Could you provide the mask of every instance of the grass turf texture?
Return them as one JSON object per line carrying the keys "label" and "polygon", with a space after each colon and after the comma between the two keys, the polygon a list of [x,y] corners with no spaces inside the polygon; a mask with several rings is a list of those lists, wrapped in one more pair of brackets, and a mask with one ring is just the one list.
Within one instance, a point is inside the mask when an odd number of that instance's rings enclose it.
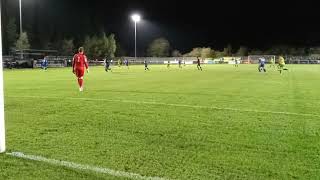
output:
{"label": "grass turf texture", "polygon": [[[319,89],[320,65],[288,65],[289,70],[280,75],[276,69],[268,68],[266,73],[259,73],[256,65],[242,65],[238,68],[228,65],[203,65],[203,72],[196,70],[196,65],[182,68],[172,65],[168,70],[166,66],[151,66],[149,72],[144,72],[144,66],[131,66],[130,69],[114,67],[113,72],[105,72],[103,67],[93,67],[85,79],[85,91],[80,93],[75,79],[70,69],[28,70],[8,70],[4,71],[5,83],[5,110],[8,152],[20,151],[27,154],[44,156],[48,158],[68,161],[136,173],[147,176],[157,176],[172,179],[291,179],[317,179],[320,175],[320,124],[319,117],[282,114],[252,112],[192,107],[201,106],[263,111],[277,111],[320,115],[318,108],[320,104]],[[16,158],[0,154],[0,179],[123,179],[91,172],[75,170]],[[166,104],[191,105],[190,107],[164,105]],[[144,104],[140,102],[155,102],[164,104]],[[125,100],[123,102],[106,100]]]}

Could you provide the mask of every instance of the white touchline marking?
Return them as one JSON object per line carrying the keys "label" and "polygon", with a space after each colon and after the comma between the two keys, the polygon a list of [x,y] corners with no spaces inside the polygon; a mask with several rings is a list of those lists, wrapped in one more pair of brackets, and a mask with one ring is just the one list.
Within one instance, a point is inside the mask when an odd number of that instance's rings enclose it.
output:
{"label": "white touchline marking", "polygon": [[127,103],[142,104],[161,105],[166,106],[185,107],[191,108],[206,109],[225,110],[233,111],[246,112],[262,113],[279,114],[288,115],[301,116],[316,117],[320,117],[320,115],[314,114],[297,113],[291,112],[269,111],[244,109],[230,108],[210,106],[193,105],[181,104],[164,103],[158,102],[137,101],[127,100],[116,100],[102,99],[88,98],[68,97],[62,97],[64,98],[56,97],[47,97],[29,96],[6,96],[4,97],[13,98],[29,98],[48,99],[63,99],[78,100],[97,101],[117,102]]}
{"label": "white touchline marking", "polygon": [[73,169],[80,170],[92,171],[98,173],[107,174],[112,176],[130,178],[130,179],[147,180],[169,180],[169,179],[158,177],[152,177],[144,176],[139,174],[121,171],[113,170],[113,169],[97,167],[88,165],[79,164],[72,162],[58,160],[45,158],[46,157],[31,155],[25,155],[24,153],[20,152],[14,152],[10,153],[6,153],[7,155],[19,158],[36,161],[40,162],[44,162],[52,165],[61,166]]}

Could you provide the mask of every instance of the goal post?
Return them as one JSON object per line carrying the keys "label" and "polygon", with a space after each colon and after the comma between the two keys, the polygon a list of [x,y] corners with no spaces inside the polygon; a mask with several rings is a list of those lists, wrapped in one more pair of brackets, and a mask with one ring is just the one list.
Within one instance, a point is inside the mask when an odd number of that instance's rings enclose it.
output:
{"label": "goal post", "polygon": [[0,7],[0,153],[6,152],[4,151],[6,150],[5,143],[5,130],[4,113],[4,99],[3,82],[3,68],[2,51],[2,35],[1,18],[1,4]]}

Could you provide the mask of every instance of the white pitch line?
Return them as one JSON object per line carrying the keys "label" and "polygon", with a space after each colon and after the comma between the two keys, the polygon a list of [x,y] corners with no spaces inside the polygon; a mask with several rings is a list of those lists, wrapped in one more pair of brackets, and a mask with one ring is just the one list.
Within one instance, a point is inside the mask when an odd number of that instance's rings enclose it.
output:
{"label": "white pitch line", "polygon": [[24,153],[20,152],[14,152],[10,153],[6,153],[7,155],[19,158],[36,161],[40,162],[44,162],[53,165],[65,167],[78,170],[90,171],[98,173],[105,174],[118,177],[122,177],[126,178],[142,180],[167,180],[169,179],[158,177],[152,177],[144,176],[139,174],[121,171],[113,170],[113,169],[97,167],[93,166],[80,164],[72,162],[56,160],[54,159],[49,159],[41,156],[29,155],[25,155]]}
{"label": "white pitch line", "polygon": [[128,103],[141,104],[160,105],[165,106],[184,107],[192,108],[205,109],[224,110],[232,111],[245,112],[264,113],[276,114],[289,115],[297,116],[316,117],[320,117],[320,115],[314,114],[298,113],[290,112],[270,111],[244,109],[230,108],[210,106],[193,105],[181,104],[163,103],[159,102],[143,101],[122,100],[99,99],[91,98],[87,98],[67,97],[62,97],[64,98],[58,97],[50,97],[30,96],[6,96],[4,97],[13,98],[29,98],[48,99],[63,99],[78,100],[97,101],[115,102]]}

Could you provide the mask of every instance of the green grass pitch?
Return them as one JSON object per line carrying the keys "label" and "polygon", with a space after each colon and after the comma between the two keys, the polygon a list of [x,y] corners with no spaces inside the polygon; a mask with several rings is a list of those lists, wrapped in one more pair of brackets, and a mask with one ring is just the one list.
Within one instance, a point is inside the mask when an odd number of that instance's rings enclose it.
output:
{"label": "green grass pitch", "polygon": [[[90,73],[85,76],[84,92],[80,93],[74,76],[70,68],[42,70],[5,70],[5,109],[7,144],[7,152],[21,152],[44,157],[139,174],[145,176],[175,179],[318,179],[320,175],[320,65],[288,65],[289,70],[280,75],[276,69],[267,68],[267,73],[259,73],[256,65],[242,65],[238,68],[228,65],[203,65],[203,71],[198,71],[195,66],[187,66],[181,69],[172,64],[169,70],[165,65],[160,66],[150,65],[150,72],[145,72],[143,66],[131,66],[129,70],[124,67],[114,67],[113,72],[106,73],[102,67],[92,67]],[[0,179],[125,179],[93,172],[67,168],[13,157],[1,153],[0,158]]]}

